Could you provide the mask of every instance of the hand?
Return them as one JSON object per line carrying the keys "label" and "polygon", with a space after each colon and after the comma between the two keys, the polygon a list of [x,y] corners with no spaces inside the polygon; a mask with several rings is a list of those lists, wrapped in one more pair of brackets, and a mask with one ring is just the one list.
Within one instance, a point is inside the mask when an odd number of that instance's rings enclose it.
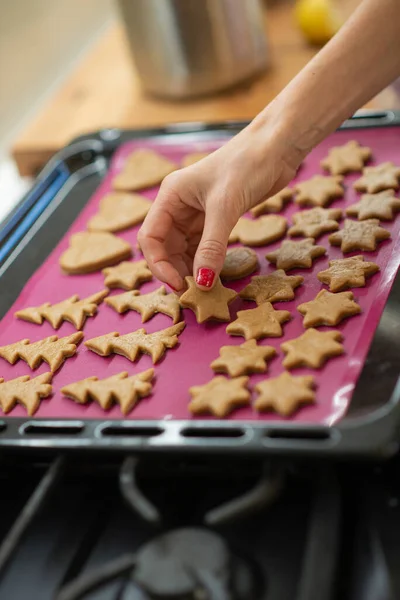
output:
{"label": "hand", "polygon": [[222,147],[194,165],[177,171],[166,177],[139,233],[139,244],[150,268],[156,277],[178,292],[184,287],[184,277],[193,273],[197,283],[202,289],[211,289],[219,275],[224,262],[229,235],[242,214],[261,201],[283,188],[294,176],[300,160],[294,160],[292,166],[285,160],[274,138],[269,141],[264,129],[259,128],[255,122]]}

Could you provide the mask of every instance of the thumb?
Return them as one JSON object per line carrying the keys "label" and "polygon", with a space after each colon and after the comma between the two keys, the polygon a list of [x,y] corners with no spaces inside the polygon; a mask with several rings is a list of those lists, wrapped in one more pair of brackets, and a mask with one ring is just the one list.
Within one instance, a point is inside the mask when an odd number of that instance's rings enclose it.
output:
{"label": "thumb", "polygon": [[194,260],[194,277],[197,285],[203,289],[211,289],[217,280],[224,264],[229,236],[234,225],[231,221],[232,215],[228,218],[226,206],[221,203],[213,206],[213,210],[206,211],[203,233]]}

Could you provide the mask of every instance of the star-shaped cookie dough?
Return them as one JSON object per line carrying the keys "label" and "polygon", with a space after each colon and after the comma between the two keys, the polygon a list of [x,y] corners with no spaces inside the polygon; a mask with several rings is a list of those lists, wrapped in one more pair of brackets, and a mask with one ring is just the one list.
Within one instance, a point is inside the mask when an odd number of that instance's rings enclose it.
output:
{"label": "star-shaped cookie dough", "polygon": [[236,320],[229,324],[226,329],[227,333],[234,336],[243,336],[246,340],[253,339],[259,339],[267,337],[281,337],[283,333],[281,324],[291,320],[291,312],[284,310],[275,310],[270,302],[266,302],[253,309],[238,311]]}
{"label": "star-shaped cookie dough", "polygon": [[287,219],[279,215],[269,215],[254,219],[240,218],[238,222],[232,231],[229,239],[229,243],[241,242],[245,245],[252,246],[261,246],[269,244],[280,239],[285,235],[287,227]]}
{"label": "star-shaped cookie dough", "polygon": [[272,302],[291,301],[295,298],[294,290],[303,283],[304,279],[302,276],[288,276],[281,268],[268,275],[252,277],[251,281],[239,294],[241,298],[254,301],[259,305],[265,302]]}
{"label": "star-shaped cookie dough", "polygon": [[343,180],[343,176],[326,176],[316,175],[308,180],[295,185],[294,188],[297,193],[294,201],[301,206],[317,206],[324,207],[334,200],[343,197],[344,193]]}
{"label": "star-shaped cookie dough", "polygon": [[228,379],[222,376],[217,376],[204,385],[191,387],[189,390],[192,400],[189,405],[189,409],[192,414],[211,414],[219,418],[223,418],[229,414],[235,409],[250,404],[250,393],[247,387],[249,378],[245,376],[232,379]]}
{"label": "star-shaped cookie dough", "polygon": [[162,286],[156,290],[147,294],[141,294],[136,290],[126,292],[118,295],[112,296],[106,299],[106,303],[119,313],[121,314],[129,310],[137,311],[141,314],[143,323],[147,321],[157,313],[162,313],[171,317],[175,324],[180,320],[180,306],[178,297],[174,293],[167,294],[165,286]]}
{"label": "star-shaped cookie dough", "polygon": [[330,244],[336,246],[340,246],[343,253],[358,251],[375,251],[378,243],[392,237],[389,231],[381,227],[378,219],[370,219],[363,221],[354,221],[347,218],[344,222],[344,228],[330,235],[329,240]]}
{"label": "star-shaped cookie dough", "polygon": [[297,242],[285,240],[279,248],[273,252],[267,254],[266,259],[271,263],[276,265],[278,269],[281,269],[285,271],[296,268],[311,268],[315,259],[326,254],[326,249],[321,246],[315,245],[313,238],[307,238]]}
{"label": "star-shaped cookie dough", "polygon": [[364,287],[366,284],[366,278],[371,276],[380,270],[378,265],[372,262],[365,261],[363,255],[357,255],[357,256],[336,260],[329,261],[329,268],[318,273],[317,277],[319,281],[329,286],[330,292],[337,292],[354,287]]}
{"label": "star-shaped cookie dough", "polygon": [[198,288],[192,276],[187,276],[185,279],[188,289],[180,296],[180,305],[184,308],[190,308],[195,314],[198,323],[202,323],[208,320],[230,321],[229,304],[237,297],[237,293],[233,290],[224,287],[219,279],[218,279],[213,288],[209,291],[204,291]]}
{"label": "star-shaped cookie dough", "polygon": [[299,305],[297,309],[304,317],[303,322],[304,328],[323,326],[321,325],[334,326],[339,324],[344,319],[358,314],[362,311],[360,307],[354,300],[353,292],[348,291],[337,293],[332,293],[326,290],[321,290],[317,295],[314,300]]}
{"label": "star-shaped cookie dough", "polygon": [[324,365],[329,358],[341,355],[344,351],[343,345],[340,343],[343,337],[340,331],[327,331],[321,332],[314,328],[310,328],[299,337],[288,341],[281,344],[281,348],[286,355],[282,363],[286,369],[291,369],[299,367],[308,367],[317,369]]}
{"label": "star-shaped cookie dough", "polygon": [[258,217],[266,213],[277,213],[281,212],[286,205],[292,200],[293,196],[293,190],[287,187],[279,192],[273,196],[265,200],[250,210],[250,211],[254,217]]}
{"label": "star-shaped cookie dough", "polygon": [[258,345],[255,339],[251,339],[238,346],[224,346],[220,348],[220,356],[212,362],[210,366],[215,372],[228,374],[232,377],[253,373],[264,373],[267,369],[267,361],[276,355],[276,350],[270,346],[264,346]]}
{"label": "star-shaped cookie dough", "polygon": [[366,167],[364,168],[362,177],[355,181],[353,185],[354,189],[361,192],[366,192],[372,194],[388,189],[398,189],[400,180],[400,168],[391,162],[386,162],[376,166]]}
{"label": "star-shaped cookie dough", "polygon": [[264,412],[273,410],[282,416],[287,417],[293,414],[301,405],[308,404],[313,404],[315,401],[315,393],[313,389],[315,386],[314,376],[293,377],[289,372],[284,372],[280,376],[270,379],[265,380],[255,385],[255,389],[259,394],[254,404],[254,408],[260,412]]}
{"label": "star-shaped cookie dough", "polygon": [[393,190],[386,190],[376,194],[366,194],[362,196],[360,201],[350,206],[346,210],[346,214],[349,216],[357,217],[360,221],[372,218],[383,220],[392,221],[394,218],[396,212],[400,211],[400,199],[396,197]]}
{"label": "star-shaped cookie dough", "polygon": [[371,158],[372,153],[370,148],[361,146],[357,141],[352,140],[341,146],[335,147],[329,150],[327,157],[321,161],[321,167],[329,171],[333,175],[343,175],[352,172],[362,171],[366,162]]}
{"label": "star-shaped cookie dough", "polygon": [[288,231],[289,236],[293,237],[298,236],[310,237],[316,239],[325,233],[335,231],[339,229],[339,225],[337,221],[341,219],[342,215],[342,211],[339,209],[326,209],[319,207],[315,207],[315,208],[298,212],[293,215],[293,222],[294,224]]}
{"label": "star-shaped cookie dough", "polygon": [[152,274],[145,260],[138,260],[140,261],[132,262],[124,261],[114,267],[105,268],[102,272],[105,277],[104,283],[107,288],[120,288],[130,290],[137,288],[142,284],[151,280],[152,280]]}

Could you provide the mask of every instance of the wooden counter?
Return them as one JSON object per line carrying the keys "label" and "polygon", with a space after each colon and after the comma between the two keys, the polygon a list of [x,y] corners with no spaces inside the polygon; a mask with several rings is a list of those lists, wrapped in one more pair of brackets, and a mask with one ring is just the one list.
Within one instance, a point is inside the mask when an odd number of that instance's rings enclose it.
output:
{"label": "wooden counter", "polygon": [[265,16],[270,56],[270,68],[258,78],[241,86],[218,95],[194,100],[175,102],[152,98],[143,94],[129,55],[122,29],[117,23],[102,38],[68,78],[56,93],[15,141],[12,152],[21,175],[34,175],[53,154],[78,135],[106,127],[129,128],[140,128],[180,121],[216,121],[228,119],[250,119],[262,109],[293,77],[311,58],[317,50],[307,45],[293,20],[292,2],[281,2],[269,6]]}

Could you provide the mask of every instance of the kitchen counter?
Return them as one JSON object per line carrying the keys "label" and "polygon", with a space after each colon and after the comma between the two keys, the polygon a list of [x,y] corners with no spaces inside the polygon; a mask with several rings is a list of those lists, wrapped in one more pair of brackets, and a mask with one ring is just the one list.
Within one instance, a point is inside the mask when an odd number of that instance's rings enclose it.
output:
{"label": "kitchen counter", "polygon": [[[312,57],[317,50],[305,42],[293,19],[292,2],[280,1],[269,6],[265,14],[265,25],[269,39],[270,68],[257,78],[242,85],[218,95],[177,102],[150,97],[142,93],[139,81],[131,61],[121,25],[116,24],[109,28],[98,42],[68,77],[56,93],[21,133],[13,145],[12,153],[21,175],[34,175],[53,154],[78,135],[106,127],[129,128],[140,128],[181,121],[216,121],[228,119],[250,119],[275,97],[279,92]],[[383,107],[386,100],[368,105],[374,107]]]}

